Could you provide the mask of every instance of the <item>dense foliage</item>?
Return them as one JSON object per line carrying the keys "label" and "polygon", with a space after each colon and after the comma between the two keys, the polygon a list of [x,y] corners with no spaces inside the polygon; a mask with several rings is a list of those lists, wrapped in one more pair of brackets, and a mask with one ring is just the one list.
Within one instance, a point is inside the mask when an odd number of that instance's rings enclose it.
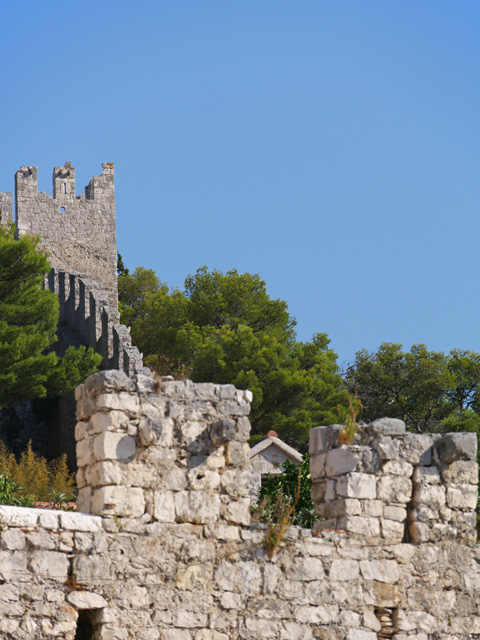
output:
{"label": "dense foliage", "polygon": [[377,352],[372,354],[364,350],[357,353],[355,362],[345,375],[345,384],[350,393],[357,393],[363,404],[363,420],[369,421],[381,416],[402,418],[410,429],[418,432],[441,431],[480,431],[480,353],[455,349],[448,354],[427,350],[426,346],[421,344],[412,346],[410,351],[403,351],[400,344],[383,343]]}
{"label": "dense foliage", "polygon": [[254,514],[260,521],[275,520],[278,507],[279,495],[287,505],[295,505],[291,518],[291,523],[310,529],[319,518],[315,513],[313,501],[311,497],[311,488],[312,484],[309,467],[309,455],[305,454],[301,465],[296,465],[287,460],[282,465],[284,469],[284,473],[274,476],[270,476],[263,482]]}
{"label": "dense foliage", "polygon": [[51,349],[56,340],[56,330],[59,314],[57,297],[52,293],[41,288],[43,278],[50,268],[46,254],[38,248],[38,239],[27,235],[14,239],[13,228],[0,228],[0,409],[9,402],[62,393],[73,388],[98,369],[101,357],[91,350],[69,348],[63,358],[59,358]]}
{"label": "dense foliage", "polygon": [[122,322],[130,326],[133,341],[144,354],[146,363],[159,373],[187,377],[199,382],[231,383],[241,389],[250,389],[253,393],[251,420],[252,434],[261,437],[273,427],[285,441],[299,447],[305,447],[311,427],[336,421],[338,403],[346,402],[335,354],[329,347],[329,338],[324,334],[315,334],[311,342],[297,342],[294,329],[296,322],[290,315],[284,301],[271,299],[266,291],[265,284],[258,275],[240,274],[235,270],[224,273],[204,267],[186,278],[184,291],[170,290],[166,284],[161,283],[153,271],[138,267],[131,275],[123,269],[119,279],[119,294]]}

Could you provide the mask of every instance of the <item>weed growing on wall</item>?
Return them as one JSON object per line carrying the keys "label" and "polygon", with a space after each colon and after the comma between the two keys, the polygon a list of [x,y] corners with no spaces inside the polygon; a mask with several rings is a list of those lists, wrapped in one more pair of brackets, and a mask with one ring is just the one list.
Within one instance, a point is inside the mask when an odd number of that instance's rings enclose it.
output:
{"label": "weed growing on wall", "polygon": [[363,406],[355,391],[355,396],[349,396],[349,405],[348,409],[340,405],[337,405],[338,414],[341,422],[344,426],[341,430],[338,436],[338,439],[341,444],[350,444],[353,440],[359,428],[358,421],[362,414]]}
{"label": "weed growing on wall", "polygon": [[[13,453],[9,451],[4,443],[0,440],[0,474],[9,481],[5,483],[6,488],[10,482],[16,486],[14,493],[16,498],[24,498],[31,501],[66,502],[74,498],[76,490],[74,476],[68,469],[65,454],[50,463],[44,458],[36,454],[32,449],[31,442],[29,442],[26,450],[20,456],[18,460]],[[13,502],[8,504],[17,504]]]}

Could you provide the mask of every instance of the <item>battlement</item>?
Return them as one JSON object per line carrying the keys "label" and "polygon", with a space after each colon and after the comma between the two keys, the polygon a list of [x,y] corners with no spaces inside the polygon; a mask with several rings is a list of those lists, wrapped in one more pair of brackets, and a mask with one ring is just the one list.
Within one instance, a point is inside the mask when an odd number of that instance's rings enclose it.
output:
{"label": "battlement", "polygon": [[143,366],[143,357],[137,348],[132,345],[129,329],[120,323],[120,315],[116,307],[110,306],[108,296],[93,280],[59,270],[51,269],[44,286],[58,296],[60,305],[60,314],[58,332],[60,352],[68,347],[83,345],[92,348],[103,357],[102,369],[116,369],[124,372],[130,376],[139,373],[151,375],[150,370]]}
{"label": "battlement", "polygon": [[[41,240],[40,244],[50,253],[50,263],[53,268],[79,274],[102,283],[102,287],[107,293],[110,306],[117,308],[118,300],[116,264],[117,257],[115,213],[114,163],[103,163],[101,175],[92,177],[83,194],[75,195],[75,168],[67,161],[63,167],[55,167],[53,173],[53,196],[38,191],[37,167],[23,165],[15,175],[15,202],[17,235],[29,234],[39,235]],[[0,208],[2,198],[0,193]]]}

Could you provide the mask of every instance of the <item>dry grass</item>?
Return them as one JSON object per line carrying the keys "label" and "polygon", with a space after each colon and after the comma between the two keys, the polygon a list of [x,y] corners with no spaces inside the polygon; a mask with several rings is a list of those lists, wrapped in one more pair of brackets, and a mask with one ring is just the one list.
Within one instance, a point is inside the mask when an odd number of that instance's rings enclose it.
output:
{"label": "dry grass", "polygon": [[49,463],[46,459],[36,454],[32,449],[31,442],[29,442],[27,448],[17,460],[14,454],[10,452],[4,443],[0,440],[0,472],[21,486],[21,495],[27,496],[36,501],[59,501],[65,502],[74,498],[76,489],[74,476],[68,469],[65,454]]}

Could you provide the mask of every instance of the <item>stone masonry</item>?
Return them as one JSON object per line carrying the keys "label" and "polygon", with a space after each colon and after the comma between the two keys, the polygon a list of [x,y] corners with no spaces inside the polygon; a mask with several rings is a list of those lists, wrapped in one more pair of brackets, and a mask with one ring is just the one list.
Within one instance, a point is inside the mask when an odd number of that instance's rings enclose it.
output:
{"label": "stone masonry", "polygon": [[23,166],[15,173],[15,200],[17,233],[21,235],[26,233],[40,236],[42,246],[49,252],[51,267],[69,272],[79,273],[100,283],[107,294],[110,306],[117,308],[118,300],[116,262],[117,257],[115,217],[114,163],[103,163],[102,175],[92,178],[83,195],[75,195],[75,170],[68,161],[64,167],[55,167],[53,174],[53,197],[43,192],[38,192],[37,175],[37,166]]}
{"label": "stone masonry", "polygon": [[[271,559],[265,551],[265,525],[250,524],[248,481],[251,471],[248,452],[250,394],[228,386],[157,380],[140,374],[131,379],[119,371],[105,371],[91,377],[77,389],[77,439],[79,514],[0,506],[0,635],[11,640],[58,638],[73,640],[90,630],[90,637],[113,640],[378,640],[462,640],[480,638],[480,551],[476,545],[470,498],[462,500],[476,484],[475,443],[459,434],[411,442],[401,423],[385,419],[366,426],[351,445],[338,444],[338,426],[314,428],[311,439],[313,492],[318,512],[334,503],[335,526],[345,519],[345,530],[290,528]],[[382,527],[385,520],[409,525],[411,540],[398,540],[396,528]],[[379,521],[378,530],[367,521],[363,535],[352,517]],[[349,512],[355,499],[360,503],[360,514]],[[461,535],[452,537],[454,526]]]}
{"label": "stone masonry", "polygon": [[83,345],[92,348],[103,357],[101,369],[119,369],[131,377],[136,373],[151,375],[150,370],[143,366],[143,357],[138,348],[132,345],[129,329],[120,323],[120,316],[117,307],[111,307],[106,293],[100,289],[95,281],[65,271],[52,269],[48,275],[45,285],[49,290],[57,294],[60,304],[60,315],[57,333],[59,340],[57,351],[62,352],[69,346]]}
{"label": "stone masonry", "polygon": [[0,226],[6,226],[13,221],[12,210],[12,194],[5,192],[0,192],[0,211],[1,213]]}
{"label": "stone masonry", "polygon": [[372,542],[393,544],[408,540],[416,543],[449,539],[470,544],[475,542],[476,508],[478,497],[478,471],[476,459],[477,438],[475,433],[429,434],[407,433],[403,422],[395,419],[385,419],[376,421],[360,430],[352,444],[346,446],[339,443],[338,436],[341,426],[320,427],[310,431],[311,466],[314,498],[317,513],[326,519],[317,526],[323,528],[343,529],[350,534]]}

